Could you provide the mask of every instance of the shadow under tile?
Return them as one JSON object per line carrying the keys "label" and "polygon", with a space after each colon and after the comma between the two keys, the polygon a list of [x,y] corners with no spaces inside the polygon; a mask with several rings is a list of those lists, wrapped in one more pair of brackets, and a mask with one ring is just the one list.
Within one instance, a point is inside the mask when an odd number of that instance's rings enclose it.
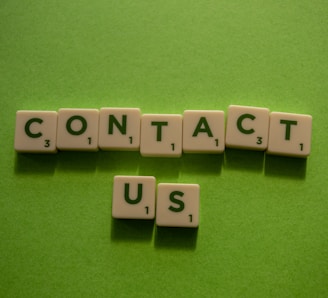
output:
{"label": "shadow under tile", "polygon": [[197,228],[189,228],[167,227],[156,227],[155,234],[155,249],[166,249],[189,250],[194,250],[196,249],[198,230]]}
{"label": "shadow under tile", "polygon": [[22,153],[16,153],[15,162],[15,174],[44,174],[53,175],[55,171],[57,164],[57,154],[42,154]]}
{"label": "shadow under tile", "polygon": [[65,172],[92,172],[96,170],[98,156],[98,152],[76,151],[60,151],[57,153],[58,157],[58,168],[57,166],[58,171]]}
{"label": "shadow under tile", "polygon": [[111,240],[114,241],[151,241],[153,233],[154,224],[154,220],[120,219],[116,219],[112,218],[111,225]]}
{"label": "shadow under tile", "polygon": [[212,174],[220,175],[221,173],[224,154],[184,154],[182,157],[182,171],[189,174],[201,175]]}
{"label": "shadow under tile", "polygon": [[163,177],[166,179],[168,178],[172,179],[176,179],[179,177],[179,173],[181,169],[181,157],[177,158],[150,157],[143,157],[140,159],[139,176],[154,176],[159,179]]}
{"label": "shadow under tile", "polygon": [[306,171],[307,159],[305,158],[286,157],[282,156],[278,156],[266,154],[265,161],[265,175],[267,176],[286,177],[296,179],[306,179]]}
{"label": "shadow under tile", "polygon": [[246,150],[238,149],[226,148],[225,153],[225,166],[227,169],[242,170],[258,172],[262,172],[263,171],[264,163],[264,151],[258,151]]}
{"label": "shadow under tile", "polygon": [[141,157],[139,151],[98,151],[98,167],[99,171],[104,171],[111,172],[116,174],[121,173],[125,175],[128,174],[132,174],[137,175],[139,167],[140,159]]}

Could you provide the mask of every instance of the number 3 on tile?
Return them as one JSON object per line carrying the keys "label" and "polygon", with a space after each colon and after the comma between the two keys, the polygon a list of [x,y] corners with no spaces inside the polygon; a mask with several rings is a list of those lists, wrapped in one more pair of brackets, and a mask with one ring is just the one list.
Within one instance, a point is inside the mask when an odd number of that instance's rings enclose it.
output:
{"label": "number 3 on tile", "polygon": [[50,141],[51,140],[47,139],[45,141],[44,147],[46,148],[50,147]]}

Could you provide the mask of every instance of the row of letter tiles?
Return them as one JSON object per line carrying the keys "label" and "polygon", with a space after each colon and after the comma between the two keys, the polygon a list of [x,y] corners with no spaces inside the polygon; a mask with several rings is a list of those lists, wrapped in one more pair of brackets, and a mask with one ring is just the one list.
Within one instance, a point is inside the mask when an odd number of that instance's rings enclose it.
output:
{"label": "row of letter tiles", "polygon": [[15,150],[19,152],[46,153],[54,153],[58,150],[78,150],[95,151],[99,148],[103,150],[126,150],[135,151],[140,150],[141,156],[179,157],[183,153],[222,153],[226,148],[224,147],[266,151],[271,154],[300,157],[307,157],[311,150],[312,116],[308,115],[276,112],[271,112],[266,108],[230,105],[228,109],[228,114],[225,130],[225,115],[223,111],[215,110],[186,110],[183,115],[173,114],[141,114],[140,109],[136,108],[69,109],[61,109],[57,112],[53,111],[17,111],[16,117]]}
{"label": "row of letter tiles", "polygon": [[200,188],[198,184],[158,183],[157,192],[157,201],[156,198],[156,179],[152,176],[115,176],[114,180],[112,206],[112,214],[113,218],[122,219],[154,219],[156,216],[156,225],[170,227],[187,227],[196,228],[199,224],[199,206]]}

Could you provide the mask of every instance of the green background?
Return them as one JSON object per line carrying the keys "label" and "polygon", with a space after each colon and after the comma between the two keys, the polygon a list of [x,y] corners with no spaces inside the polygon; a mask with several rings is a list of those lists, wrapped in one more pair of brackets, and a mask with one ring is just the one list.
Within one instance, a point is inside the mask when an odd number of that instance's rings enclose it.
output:
{"label": "green background", "polygon": [[[328,297],[327,153],[327,99],[328,5],[325,0],[277,0],[175,1],[171,0],[151,1],[111,1],[103,0],[85,1],[1,0],[0,5],[0,220],[0,297]],[[16,110],[27,109],[56,110],[63,108],[139,107],[145,113],[169,113],[182,114],[185,109],[216,109],[226,111],[229,104],[267,107],[272,111],[303,113],[313,115],[312,153],[308,160],[268,156],[262,153],[242,150],[227,150],[221,155],[183,155],[180,159],[142,158],[138,152],[59,153],[55,155],[17,155],[13,148]],[[154,222],[116,221],[111,220],[111,194],[114,175],[154,175],[158,182],[200,183],[201,189],[201,222],[198,231],[179,229],[156,229]]]}

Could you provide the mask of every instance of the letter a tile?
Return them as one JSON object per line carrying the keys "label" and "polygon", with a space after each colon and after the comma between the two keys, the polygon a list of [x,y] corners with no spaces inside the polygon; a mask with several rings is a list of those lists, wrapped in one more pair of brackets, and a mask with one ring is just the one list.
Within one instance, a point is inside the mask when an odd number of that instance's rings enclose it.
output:
{"label": "letter a tile", "polygon": [[223,153],[225,146],[225,125],[224,112],[216,110],[185,110],[183,117],[183,151],[186,153]]}

